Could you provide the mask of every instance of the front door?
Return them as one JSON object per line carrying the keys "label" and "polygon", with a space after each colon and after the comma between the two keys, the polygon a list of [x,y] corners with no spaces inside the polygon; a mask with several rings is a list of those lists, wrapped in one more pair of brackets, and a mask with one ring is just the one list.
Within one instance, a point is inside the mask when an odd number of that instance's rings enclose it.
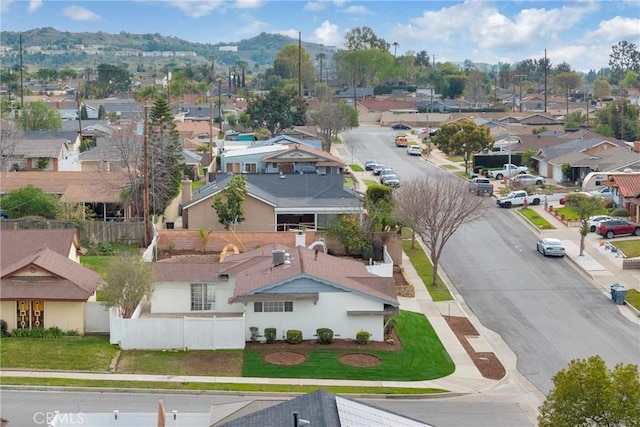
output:
{"label": "front door", "polygon": [[44,301],[40,300],[27,300],[25,301],[17,301],[17,323],[16,327],[20,329],[25,329],[44,328]]}

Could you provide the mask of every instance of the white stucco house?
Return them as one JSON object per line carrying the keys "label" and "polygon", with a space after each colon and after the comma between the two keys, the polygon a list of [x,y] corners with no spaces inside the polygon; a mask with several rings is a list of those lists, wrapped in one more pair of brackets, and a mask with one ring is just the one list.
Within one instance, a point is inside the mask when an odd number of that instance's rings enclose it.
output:
{"label": "white stucco house", "polygon": [[154,263],[156,281],[150,301],[149,317],[175,316],[208,317],[244,317],[244,341],[251,339],[250,327],[257,327],[261,336],[266,328],[276,328],[279,340],[288,329],[301,329],[304,339],[314,339],[317,328],[331,328],[337,338],[354,339],[359,331],[369,331],[372,340],[383,341],[385,316],[397,314],[399,307],[392,276],[383,277],[369,272],[366,265],[360,261],[328,255],[321,251],[300,246],[292,248],[278,244],[271,244],[244,253],[228,255],[222,263],[196,264]]}

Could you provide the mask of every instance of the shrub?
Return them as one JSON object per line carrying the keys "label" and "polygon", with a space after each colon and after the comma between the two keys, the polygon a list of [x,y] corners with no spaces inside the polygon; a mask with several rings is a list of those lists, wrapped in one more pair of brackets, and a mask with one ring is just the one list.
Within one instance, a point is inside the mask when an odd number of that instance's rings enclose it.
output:
{"label": "shrub", "polygon": [[265,340],[266,338],[266,343],[270,344],[275,342],[277,333],[277,329],[275,328],[265,328],[264,332]]}
{"label": "shrub", "polygon": [[609,215],[615,217],[626,217],[630,216],[630,213],[624,208],[616,208],[612,210],[611,211]]}
{"label": "shrub", "polygon": [[0,319],[0,337],[8,337],[9,335],[8,329],[8,325],[6,321],[4,319]]}
{"label": "shrub", "polygon": [[358,331],[356,335],[356,342],[361,345],[365,345],[369,343],[371,334],[369,332],[365,331]]}
{"label": "shrub", "polygon": [[318,342],[320,344],[331,344],[333,341],[334,334],[332,329],[326,328],[320,328],[316,330]]}
{"label": "shrub", "polygon": [[298,344],[303,341],[302,340],[302,331],[298,330],[287,330],[286,335],[286,341],[291,344]]}
{"label": "shrub", "polygon": [[56,327],[52,327],[47,329],[42,328],[26,329],[13,329],[11,336],[17,338],[59,338],[63,336],[63,332],[60,328]]}
{"label": "shrub", "polygon": [[66,336],[78,336],[79,338],[80,334],[79,332],[76,328],[75,330],[68,330],[63,332],[63,335]]}

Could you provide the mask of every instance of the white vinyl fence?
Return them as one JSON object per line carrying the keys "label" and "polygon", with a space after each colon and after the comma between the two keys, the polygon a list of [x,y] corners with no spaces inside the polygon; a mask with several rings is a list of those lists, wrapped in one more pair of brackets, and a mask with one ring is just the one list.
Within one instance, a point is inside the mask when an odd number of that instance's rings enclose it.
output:
{"label": "white vinyl fence", "polygon": [[118,317],[111,317],[110,334],[110,344],[119,344],[120,348],[125,350],[134,349],[171,349],[208,350],[231,349],[243,349],[245,345],[245,321],[243,317],[229,317],[195,318],[191,317],[177,318],[141,318],[125,319]]}
{"label": "white vinyl fence", "polygon": [[[91,334],[92,333],[98,334],[103,333],[109,333],[110,329],[110,315],[111,315],[115,315],[115,310],[111,310],[99,303],[94,301],[87,301],[84,306],[85,318],[85,333]],[[110,311],[114,312],[110,314]]]}

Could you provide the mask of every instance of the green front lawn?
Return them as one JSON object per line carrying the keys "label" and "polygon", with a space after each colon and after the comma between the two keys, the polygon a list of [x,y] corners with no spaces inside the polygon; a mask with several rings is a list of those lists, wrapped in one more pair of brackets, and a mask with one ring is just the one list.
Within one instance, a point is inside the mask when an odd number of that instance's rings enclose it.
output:
{"label": "green front lawn", "polygon": [[[393,351],[381,351],[367,350],[367,346],[363,345],[358,353],[371,354],[382,360],[380,365],[366,368],[347,366],[339,361],[340,355],[356,352],[352,350],[315,350],[307,352],[307,360],[301,364],[290,366],[273,365],[264,361],[264,354],[283,350],[278,344],[264,345],[264,350],[245,350],[244,354],[243,377],[302,378],[339,379],[380,381],[413,381],[440,378],[450,374],[455,370],[455,366],[426,317],[421,314],[404,311],[395,317],[397,332],[403,346],[401,350]],[[296,351],[290,347],[287,347],[287,351]]]}
{"label": "green front lawn", "polygon": [[349,177],[344,180],[343,186],[346,187],[352,187],[354,184],[354,179]]}
{"label": "green front lawn", "polygon": [[82,256],[80,259],[80,264],[104,276],[106,274],[107,268],[109,261],[113,258],[110,256],[105,255],[101,256]]}
{"label": "green front lawn", "polygon": [[638,310],[640,310],[640,293],[638,290],[631,288],[633,289],[628,289],[625,299],[626,302],[634,307]]}
{"label": "green front lawn", "polygon": [[27,369],[73,370],[80,371],[107,371],[112,359],[116,352],[116,347],[110,344],[108,337],[85,336],[80,338],[76,337],[47,339],[41,338],[0,338],[0,365],[4,368]]}
{"label": "green front lawn", "polygon": [[640,239],[635,239],[631,240],[626,240],[616,241],[612,244],[618,249],[624,253],[627,258],[631,258],[640,257]]}
{"label": "green front lawn", "polygon": [[243,354],[243,350],[187,351],[165,351],[143,350],[122,351],[119,361],[117,373],[129,373],[175,375],[231,376],[241,377]]}
{"label": "green front lawn", "polygon": [[528,208],[520,208],[517,212],[526,218],[526,219],[539,229],[554,229],[556,228],[545,219],[538,214],[535,210]]}

